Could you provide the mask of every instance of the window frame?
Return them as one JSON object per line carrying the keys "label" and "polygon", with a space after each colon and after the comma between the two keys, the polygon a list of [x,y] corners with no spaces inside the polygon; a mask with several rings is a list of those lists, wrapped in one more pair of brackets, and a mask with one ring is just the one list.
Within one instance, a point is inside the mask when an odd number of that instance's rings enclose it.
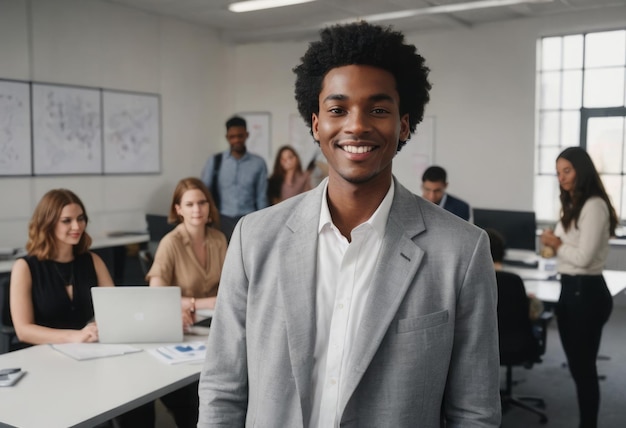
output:
{"label": "window frame", "polygon": [[[534,208],[537,213],[540,204],[543,207],[548,206],[538,218],[538,223],[550,224],[558,221],[558,184],[555,171],[546,169],[547,162],[555,162],[552,153],[561,151],[567,147],[574,145],[587,149],[588,120],[595,117],[624,117],[626,127],[626,89],[621,106],[593,107],[585,107],[585,86],[587,78],[586,73],[590,70],[598,70],[606,67],[589,67],[586,63],[587,36],[596,34],[620,31],[626,38],[626,28],[546,36],[538,39],[537,46],[536,83],[537,89],[535,114],[536,120],[535,131]],[[564,104],[564,76],[570,71],[580,71],[582,80],[580,87],[580,107],[571,107]],[[565,37],[581,36],[582,57],[580,65],[572,66],[564,64],[565,54]],[[560,54],[558,68],[553,61],[544,68],[542,62],[545,54],[542,50],[545,39],[555,39],[560,38],[559,46]],[[614,205],[621,223],[626,225],[626,188],[626,162],[622,159],[621,173],[601,173],[605,175],[620,175],[622,201],[620,206]],[[572,130],[574,134],[578,134],[578,141],[574,142],[572,137],[564,142],[564,131],[563,119],[568,112],[578,114],[578,133]],[[558,74],[558,90],[556,95],[558,99],[544,99],[545,94],[549,94],[550,89],[554,91],[554,87],[547,89],[543,87],[545,73]],[[554,188],[546,190],[537,186],[545,186],[545,177],[554,177]],[[623,68],[624,84],[626,88],[626,51],[624,64],[616,66]],[[626,158],[626,130],[622,143],[622,156]],[[545,218],[547,211],[557,217]],[[550,153],[550,159],[545,158],[546,152]],[[553,200],[546,200],[550,196]],[[549,128],[555,126],[554,130]],[[549,144],[543,142],[548,140]]]}

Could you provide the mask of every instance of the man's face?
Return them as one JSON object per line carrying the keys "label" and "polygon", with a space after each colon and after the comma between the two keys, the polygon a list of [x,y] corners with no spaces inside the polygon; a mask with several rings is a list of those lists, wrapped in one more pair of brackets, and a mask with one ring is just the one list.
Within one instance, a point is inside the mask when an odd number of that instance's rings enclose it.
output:
{"label": "man's face", "polygon": [[373,180],[390,180],[391,174],[392,162],[397,150],[398,141],[409,139],[409,120],[408,113],[400,117],[399,108],[400,99],[396,87],[395,79],[391,73],[375,67],[360,65],[349,65],[332,69],[325,76],[319,96],[319,113],[312,116],[312,126],[313,134],[328,162],[330,179],[355,184],[367,183]]}
{"label": "man's face", "polygon": [[241,153],[245,153],[246,149],[245,143],[249,135],[245,127],[239,126],[231,126],[227,131],[226,138],[231,148],[231,152]]}
{"label": "man's face", "polygon": [[439,204],[445,193],[447,185],[448,184],[440,181],[435,182],[427,180],[423,182],[422,187],[422,196],[426,199],[435,204]]}

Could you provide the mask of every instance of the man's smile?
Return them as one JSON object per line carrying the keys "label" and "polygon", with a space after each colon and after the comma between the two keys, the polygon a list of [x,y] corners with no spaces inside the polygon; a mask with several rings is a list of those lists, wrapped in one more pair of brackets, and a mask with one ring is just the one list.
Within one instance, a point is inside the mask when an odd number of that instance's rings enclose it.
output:
{"label": "man's smile", "polygon": [[346,145],[344,146],[340,146],[341,149],[349,153],[358,154],[366,153],[372,151],[376,148],[372,146],[362,146]]}

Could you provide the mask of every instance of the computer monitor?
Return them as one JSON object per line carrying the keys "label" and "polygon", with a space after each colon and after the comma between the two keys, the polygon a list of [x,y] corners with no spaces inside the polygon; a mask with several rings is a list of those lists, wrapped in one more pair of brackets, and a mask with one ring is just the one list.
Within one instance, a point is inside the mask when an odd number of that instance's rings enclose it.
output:
{"label": "computer monitor", "polygon": [[516,211],[474,208],[473,211],[474,224],[484,229],[489,228],[497,230],[505,238],[505,248],[530,250],[531,251],[536,251],[536,221],[535,212],[531,211]]}

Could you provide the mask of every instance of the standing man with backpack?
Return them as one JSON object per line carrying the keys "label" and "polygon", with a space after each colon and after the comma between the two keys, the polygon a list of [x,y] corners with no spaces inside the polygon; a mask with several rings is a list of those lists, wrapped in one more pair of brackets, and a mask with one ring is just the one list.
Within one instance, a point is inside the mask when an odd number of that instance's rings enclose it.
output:
{"label": "standing man with backpack", "polygon": [[229,150],[218,153],[208,159],[203,169],[201,178],[210,190],[220,212],[221,229],[228,241],[239,218],[249,213],[267,207],[267,167],[264,159],[257,155],[248,152],[245,144],[249,135],[245,118],[234,116],[226,121],[226,138],[230,146]]}

